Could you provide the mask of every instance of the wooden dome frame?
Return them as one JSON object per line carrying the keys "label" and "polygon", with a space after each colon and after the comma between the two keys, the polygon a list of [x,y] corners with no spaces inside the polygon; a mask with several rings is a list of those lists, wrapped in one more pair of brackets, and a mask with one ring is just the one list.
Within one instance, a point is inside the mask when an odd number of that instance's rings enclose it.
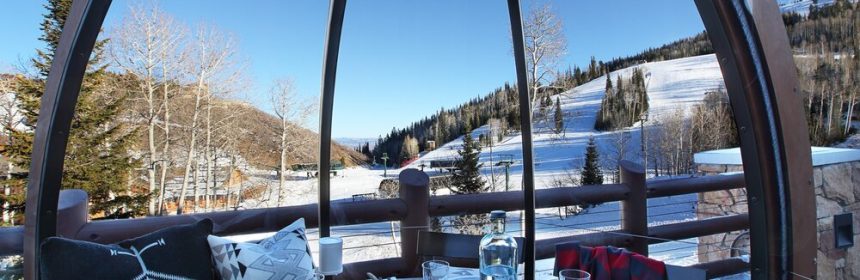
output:
{"label": "wooden dome frame", "polygon": [[[815,228],[815,206],[807,125],[804,119],[795,68],[782,17],[775,0],[695,0],[719,61],[739,130],[749,204],[750,232],[752,246],[751,271],[754,279],[787,279],[799,276],[814,278],[816,274],[814,259],[817,248]],[[87,63],[112,0],[74,0],[48,76],[37,123],[27,193],[24,243],[25,275],[26,279],[39,279],[38,260],[41,242],[57,233],[57,207],[69,129]],[[519,0],[507,0],[511,23],[520,105],[522,127],[523,140],[525,232],[526,279],[532,279],[534,252],[534,178],[530,112]],[[331,0],[323,72],[320,120],[320,159],[331,157],[331,127],[337,60],[347,0]],[[330,161],[320,160],[319,199],[320,236],[328,236],[330,228],[329,213]]]}

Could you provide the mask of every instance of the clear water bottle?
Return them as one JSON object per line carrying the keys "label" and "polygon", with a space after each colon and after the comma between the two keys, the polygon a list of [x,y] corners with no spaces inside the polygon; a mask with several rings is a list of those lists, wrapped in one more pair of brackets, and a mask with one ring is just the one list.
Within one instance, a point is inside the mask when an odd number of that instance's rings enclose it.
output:
{"label": "clear water bottle", "polygon": [[482,280],[516,280],[517,274],[516,270],[518,264],[516,240],[511,236],[505,234],[505,227],[506,215],[504,211],[498,210],[491,212],[490,219],[493,226],[493,231],[483,237],[480,244],[480,272]]}

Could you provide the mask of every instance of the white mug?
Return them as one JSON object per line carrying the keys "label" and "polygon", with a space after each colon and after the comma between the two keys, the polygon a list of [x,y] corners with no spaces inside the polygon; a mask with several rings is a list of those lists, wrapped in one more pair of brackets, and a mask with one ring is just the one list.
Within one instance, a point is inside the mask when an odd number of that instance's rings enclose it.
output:
{"label": "white mug", "polygon": [[343,271],[342,260],[342,251],[343,239],[336,237],[324,237],[319,240],[320,263],[319,270],[322,275],[335,275],[339,274]]}

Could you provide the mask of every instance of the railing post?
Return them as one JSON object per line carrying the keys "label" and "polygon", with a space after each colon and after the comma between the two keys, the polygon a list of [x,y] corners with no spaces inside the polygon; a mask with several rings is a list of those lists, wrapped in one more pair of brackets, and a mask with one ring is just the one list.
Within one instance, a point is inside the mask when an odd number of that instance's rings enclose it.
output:
{"label": "railing post", "polygon": [[407,206],[407,215],[401,221],[400,239],[401,241],[401,256],[404,262],[404,271],[409,271],[416,275],[419,262],[417,254],[418,236],[418,231],[429,229],[429,176],[425,173],[414,168],[410,168],[402,171],[399,175],[399,197],[404,201]]}
{"label": "railing post", "polygon": [[[647,197],[646,176],[643,167],[635,163],[625,160],[619,163],[621,183],[627,185],[630,191],[628,199],[621,201],[621,229],[625,232],[639,236],[648,236],[647,207]],[[631,243],[626,247],[630,250],[648,257],[648,240],[642,237],[633,237]]]}
{"label": "railing post", "polygon": [[57,224],[57,235],[60,236],[70,238],[74,238],[78,232],[88,221],[88,194],[84,191],[79,189],[61,190],[60,192],[58,201]]}

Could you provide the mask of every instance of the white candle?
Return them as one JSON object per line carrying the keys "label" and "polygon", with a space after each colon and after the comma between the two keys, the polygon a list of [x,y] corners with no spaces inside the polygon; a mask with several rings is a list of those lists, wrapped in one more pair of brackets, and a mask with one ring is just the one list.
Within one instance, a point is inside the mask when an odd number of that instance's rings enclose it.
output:
{"label": "white candle", "polygon": [[335,237],[324,237],[319,240],[320,263],[319,270],[324,275],[336,275],[341,273],[343,269],[342,264],[342,246],[343,242],[341,238]]}

